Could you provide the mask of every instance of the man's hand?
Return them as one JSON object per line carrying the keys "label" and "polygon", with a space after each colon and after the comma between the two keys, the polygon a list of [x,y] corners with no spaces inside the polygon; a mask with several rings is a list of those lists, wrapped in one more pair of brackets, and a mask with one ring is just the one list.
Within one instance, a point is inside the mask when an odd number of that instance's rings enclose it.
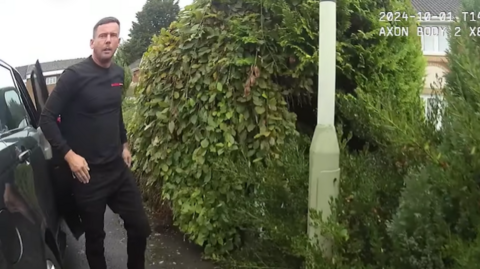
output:
{"label": "man's hand", "polygon": [[129,168],[131,167],[132,158],[131,153],[127,147],[124,147],[122,154],[123,159]]}
{"label": "man's hand", "polygon": [[85,184],[89,183],[90,178],[89,171],[90,170],[86,161],[84,158],[70,150],[65,156],[65,159],[69,165],[70,168],[75,178],[76,178],[81,182]]}

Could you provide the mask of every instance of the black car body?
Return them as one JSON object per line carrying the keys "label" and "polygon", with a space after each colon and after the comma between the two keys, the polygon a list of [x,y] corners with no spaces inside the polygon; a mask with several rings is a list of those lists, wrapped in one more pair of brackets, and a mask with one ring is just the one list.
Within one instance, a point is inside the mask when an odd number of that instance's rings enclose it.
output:
{"label": "black car body", "polygon": [[56,204],[49,165],[52,155],[50,146],[43,135],[38,125],[41,110],[48,96],[45,80],[38,61],[31,75],[32,84],[35,98],[32,100],[22,79],[16,70],[4,62],[0,60],[0,209],[0,269],[29,269],[60,268],[64,249],[66,245],[65,234],[61,229],[60,220]]}

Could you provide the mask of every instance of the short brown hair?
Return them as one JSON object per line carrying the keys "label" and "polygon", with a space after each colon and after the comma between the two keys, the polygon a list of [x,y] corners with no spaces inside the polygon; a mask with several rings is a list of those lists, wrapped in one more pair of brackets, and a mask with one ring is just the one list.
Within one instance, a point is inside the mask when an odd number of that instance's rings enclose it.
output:
{"label": "short brown hair", "polygon": [[120,28],[120,22],[117,18],[113,17],[106,17],[104,18],[103,18],[96,23],[93,29],[93,38],[95,38],[96,34],[96,32],[99,26],[104,25],[110,23],[115,23],[119,25]]}

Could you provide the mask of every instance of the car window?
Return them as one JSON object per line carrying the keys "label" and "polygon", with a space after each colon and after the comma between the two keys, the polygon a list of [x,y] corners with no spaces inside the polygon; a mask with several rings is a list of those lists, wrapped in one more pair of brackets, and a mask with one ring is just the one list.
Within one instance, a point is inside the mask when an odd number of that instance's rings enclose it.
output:
{"label": "car window", "polygon": [[0,65],[0,132],[3,132],[19,128],[27,127],[27,114],[24,106],[21,100],[18,89],[16,88],[12,74],[10,70]]}

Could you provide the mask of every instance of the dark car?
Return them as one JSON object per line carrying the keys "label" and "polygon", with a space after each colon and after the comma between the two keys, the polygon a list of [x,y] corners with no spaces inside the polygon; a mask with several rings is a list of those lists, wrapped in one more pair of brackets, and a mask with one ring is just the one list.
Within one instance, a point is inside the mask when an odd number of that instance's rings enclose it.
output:
{"label": "dark car", "polygon": [[45,80],[38,60],[31,75],[34,96],[32,100],[22,79],[16,70],[4,62],[0,60],[0,209],[0,269],[45,269],[61,268],[62,258],[66,245],[66,237],[61,228],[60,222],[61,218],[56,204],[50,166],[52,155],[51,149],[38,126],[40,112],[43,107],[48,96]]}

